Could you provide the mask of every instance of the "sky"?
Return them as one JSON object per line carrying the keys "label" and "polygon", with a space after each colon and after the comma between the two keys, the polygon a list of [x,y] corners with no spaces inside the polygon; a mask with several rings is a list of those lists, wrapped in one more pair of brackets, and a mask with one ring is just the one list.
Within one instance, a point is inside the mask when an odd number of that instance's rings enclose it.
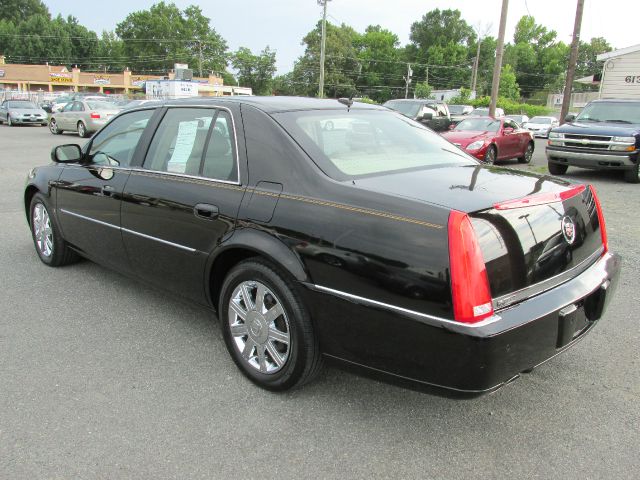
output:
{"label": "sky", "polygon": [[[257,52],[268,46],[277,52],[277,69],[280,74],[290,71],[295,61],[304,51],[301,41],[304,35],[311,30],[322,15],[322,9],[315,0],[210,0],[206,1],[188,0],[173,0],[181,10],[191,4],[199,5],[205,15],[211,19],[211,25],[227,42],[232,51],[243,45]],[[379,25],[397,34],[402,44],[408,43],[411,24],[433,9],[460,9],[463,17],[471,26],[484,28],[491,27],[490,34],[497,36],[502,0],[331,0],[328,4],[328,20],[333,23],[345,23],[362,32],[369,25]],[[637,0],[585,0],[581,39],[588,40],[593,37],[603,36],[615,48],[623,48],[640,43],[637,16]],[[81,0],[43,0],[53,15],[73,15],[85,26],[99,33],[103,30],[111,30],[132,11],[146,9],[157,2],[150,0],[108,0],[98,4]],[[510,0],[506,36],[508,42],[512,39],[516,23],[524,14],[535,16],[536,22],[556,31],[560,40],[570,44],[577,0]]]}

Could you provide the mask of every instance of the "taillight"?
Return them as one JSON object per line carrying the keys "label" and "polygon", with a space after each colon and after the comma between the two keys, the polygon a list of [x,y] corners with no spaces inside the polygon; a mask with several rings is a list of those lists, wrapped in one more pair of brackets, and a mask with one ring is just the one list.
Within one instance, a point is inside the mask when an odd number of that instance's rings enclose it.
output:
{"label": "taillight", "polygon": [[90,116],[90,118],[95,119],[100,119],[101,117],[102,116],[98,113],[91,113]]}
{"label": "taillight", "polygon": [[493,311],[492,300],[487,273],[481,250],[476,237],[475,231],[467,214],[454,210],[449,214],[448,226],[451,284],[453,301],[454,317],[457,321],[468,323],[476,323],[492,315]]}
{"label": "taillight", "polygon": [[544,193],[532,195],[518,199],[503,202],[494,204],[494,208],[498,210],[503,210],[547,204],[559,201],[563,201],[582,193],[586,189],[585,185],[581,184],[560,192]]}
{"label": "taillight", "polygon": [[597,214],[599,222],[602,242],[604,249],[604,253],[608,252],[608,240],[603,212],[600,202],[596,193],[595,187],[591,184],[589,187],[595,203],[597,211]]}

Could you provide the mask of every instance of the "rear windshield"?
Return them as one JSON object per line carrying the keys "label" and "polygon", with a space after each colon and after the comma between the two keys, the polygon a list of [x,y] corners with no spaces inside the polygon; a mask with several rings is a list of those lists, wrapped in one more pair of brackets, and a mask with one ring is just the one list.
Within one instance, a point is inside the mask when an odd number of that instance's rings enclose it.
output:
{"label": "rear windshield", "polygon": [[7,103],[8,108],[23,109],[37,109],[38,107],[34,104],[30,102],[24,101],[11,101]]}
{"label": "rear windshield", "polygon": [[500,126],[500,121],[490,118],[470,118],[464,120],[457,124],[454,130],[459,131],[482,131],[497,132]]}
{"label": "rear windshield", "polygon": [[465,106],[461,105],[449,105],[449,110],[451,114],[463,114],[465,110]]}
{"label": "rear windshield", "polygon": [[422,102],[399,102],[389,101],[384,104],[384,106],[399,112],[406,116],[411,117],[415,117],[417,116],[422,105]]}
{"label": "rear windshield", "polygon": [[91,110],[117,110],[120,108],[114,104],[109,102],[99,101],[88,101],[87,104]]}
{"label": "rear windshield", "polygon": [[390,111],[380,111],[352,110],[347,113],[346,109],[339,111],[328,110],[321,111],[287,112],[273,115],[302,147],[322,170],[334,179],[341,180],[408,170],[419,170],[439,166],[458,164],[478,164],[473,159],[435,133],[416,122]]}
{"label": "rear windshield", "polygon": [[606,122],[636,124],[640,124],[640,103],[636,102],[598,102],[587,105],[578,116],[576,120],[581,121]]}
{"label": "rear windshield", "polygon": [[551,124],[551,119],[546,117],[533,117],[530,121],[529,119],[529,123],[540,124]]}

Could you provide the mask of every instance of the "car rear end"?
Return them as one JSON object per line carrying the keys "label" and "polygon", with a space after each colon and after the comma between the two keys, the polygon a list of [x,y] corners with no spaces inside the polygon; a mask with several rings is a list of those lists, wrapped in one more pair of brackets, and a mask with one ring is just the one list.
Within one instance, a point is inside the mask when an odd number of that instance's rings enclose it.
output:
{"label": "car rear end", "polygon": [[111,102],[97,101],[86,101],[87,108],[83,114],[86,127],[88,132],[95,132],[101,128],[113,117],[119,113],[121,109]]}
{"label": "car rear end", "polygon": [[457,326],[452,329],[462,336],[459,362],[465,365],[449,387],[467,391],[484,391],[496,388],[552,358],[578,342],[601,318],[616,286],[620,268],[620,258],[609,251],[602,209],[593,187],[578,185],[560,191],[535,194],[524,198],[496,203],[491,208],[469,213],[452,211],[449,222],[452,303]]}

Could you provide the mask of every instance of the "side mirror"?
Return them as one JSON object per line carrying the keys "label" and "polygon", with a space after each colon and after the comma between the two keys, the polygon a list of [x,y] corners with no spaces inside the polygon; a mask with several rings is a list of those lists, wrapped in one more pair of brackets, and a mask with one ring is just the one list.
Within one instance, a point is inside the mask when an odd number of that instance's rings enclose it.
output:
{"label": "side mirror", "polygon": [[51,152],[51,158],[53,162],[58,163],[72,163],[79,162],[82,158],[82,154],[81,147],[76,144],[67,144],[54,147]]}
{"label": "side mirror", "polygon": [[433,118],[433,114],[429,112],[425,112],[420,116],[419,121],[423,121],[421,122],[427,121],[431,121]]}
{"label": "side mirror", "polygon": [[567,114],[564,120],[567,123],[574,121],[577,115],[569,113],[571,114]]}

